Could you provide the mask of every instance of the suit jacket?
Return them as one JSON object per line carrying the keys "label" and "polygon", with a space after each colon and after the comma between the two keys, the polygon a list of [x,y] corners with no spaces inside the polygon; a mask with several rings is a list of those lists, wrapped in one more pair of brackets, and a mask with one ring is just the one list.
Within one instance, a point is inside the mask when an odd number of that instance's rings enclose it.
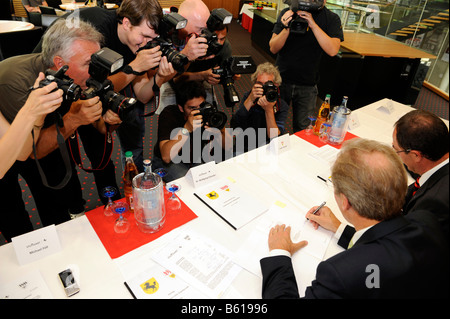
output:
{"label": "suit jacket", "polygon": [[436,215],[447,238],[449,234],[449,164],[446,164],[433,174],[417,191],[413,197],[412,195],[413,189],[413,185],[410,185],[405,199],[405,204],[403,208],[403,213],[407,214],[412,211],[417,210],[426,210],[431,212]]}
{"label": "suit jacket", "polygon": [[[317,269],[316,278],[306,290],[305,298],[444,298],[449,296],[449,252],[447,243],[435,218],[429,213],[424,211],[415,212],[407,219],[403,216],[380,222],[365,232],[352,248],[336,255],[320,263]],[[282,256],[264,258],[260,261],[263,275],[263,298],[299,298],[295,276],[290,258]]]}

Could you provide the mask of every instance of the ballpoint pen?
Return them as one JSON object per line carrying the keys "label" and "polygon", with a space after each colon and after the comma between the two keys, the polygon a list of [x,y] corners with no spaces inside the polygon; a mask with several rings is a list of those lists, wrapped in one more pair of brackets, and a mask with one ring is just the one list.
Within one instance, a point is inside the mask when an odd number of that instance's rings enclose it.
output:
{"label": "ballpoint pen", "polygon": [[319,205],[319,206],[311,213],[315,215],[324,205],[325,207],[326,201],[325,201]]}

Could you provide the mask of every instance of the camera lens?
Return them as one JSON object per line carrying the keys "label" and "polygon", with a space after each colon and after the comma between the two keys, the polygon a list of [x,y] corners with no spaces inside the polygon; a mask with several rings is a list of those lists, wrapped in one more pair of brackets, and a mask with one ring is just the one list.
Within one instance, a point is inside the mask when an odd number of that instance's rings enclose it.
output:
{"label": "camera lens", "polygon": [[209,118],[208,121],[209,126],[212,127],[216,128],[220,130],[221,129],[225,126],[227,119],[227,117],[225,113],[221,112],[214,112],[216,113],[212,113]]}

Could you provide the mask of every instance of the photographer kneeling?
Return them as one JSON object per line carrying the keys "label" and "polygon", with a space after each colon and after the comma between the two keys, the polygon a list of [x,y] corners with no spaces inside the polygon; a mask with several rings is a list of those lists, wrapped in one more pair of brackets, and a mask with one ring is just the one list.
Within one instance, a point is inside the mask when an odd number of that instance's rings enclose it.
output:
{"label": "photographer kneeling", "polygon": [[[177,105],[171,105],[166,107],[159,117],[158,124],[158,139],[154,151],[153,163],[152,168],[165,168],[167,171],[166,181],[170,181],[185,176],[187,172],[191,167],[213,160],[217,161],[222,158],[222,150],[229,146],[225,137],[228,136],[224,127],[226,123],[227,119],[225,114],[217,111],[215,107],[206,102],[206,92],[201,82],[195,81],[189,81],[175,87]],[[211,135],[213,138],[211,142]]]}
{"label": "photographer kneeling", "polygon": [[[233,129],[240,128],[246,132],[245,135],[254,134],[255,145],[250,145],[249,140],[245,140],[244,146],[236,142],[236,154],[241,154],[245,152],[268,143],[271,139],[283,134],[285,130],[285,124],[289,108],[288,104],[279,97],[279,87],[281,84],[281,77],[277,67],[270,63],[266,62],[258,66],[251,78],[254,84],[251,91],[245,94],[238,109],[231,119],[230,125]],[[262,132],[265,132],[265,137],[258,135]],[[254,130],[245,131],[249,128]]]}

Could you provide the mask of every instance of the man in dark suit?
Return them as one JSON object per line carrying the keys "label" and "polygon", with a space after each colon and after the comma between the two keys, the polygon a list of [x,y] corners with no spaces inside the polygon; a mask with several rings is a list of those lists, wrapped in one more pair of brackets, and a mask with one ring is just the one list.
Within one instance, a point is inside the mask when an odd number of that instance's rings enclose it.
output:
{"label": "man in dark suit", "polygon": [[415,110],[408,113],[402,117],[396,122],[393,134],[393,147],[408,169],[419,176],[418,180],[409,186],[402,213],[407,214],[412,211],[417,210],[427,210],[436,215],[446,235],[449,235],[449,132],[447,127],[443,121],[437,116],[430,112],[422,110]]}
{"label": "man in dark suit", "polygon": [[[442,298],[449,296],[449,255],[447,243],[443,238],[443,233],[434,215],[425,211],[413,211],[407,219],[400,213],[407,187],[406,172],[401,161],[392,148],[378,142],[361,139],[353,139],[344,145],[332,169],[332,177],[336,202],[345,219],[354,226],[356,231],[353,235],[349,249],[320,263],[317,269],[316,278],[306,290],[305,298]],[[262,294],[264,298],[298,298],[299,296],[290,256],[308,243],[293,243],[290,236],[290,227],[279,225],[271,229],[268,242],[271,256],[261,259],[263,279]],[[338,230],[340,223],[328,207],[324,207],[314,216],[311,209],[306,215],[312,222],[334,232]]]}

